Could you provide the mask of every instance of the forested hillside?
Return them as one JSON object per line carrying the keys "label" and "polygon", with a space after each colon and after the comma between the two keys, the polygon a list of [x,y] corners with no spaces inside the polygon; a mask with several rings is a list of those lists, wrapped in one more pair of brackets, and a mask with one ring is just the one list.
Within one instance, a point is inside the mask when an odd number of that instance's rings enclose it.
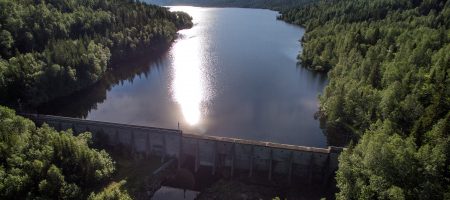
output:
{"label": "forested hillside", "polygon": [[357,144],[342,154],[337,178],[340,191],[337,199],[450,199],[450,144],[450,1],[444,0],[332,0],[319,3],[283,12],[281,19],[306,27],[307,31],[303,39],[304,50],[299,57],[303,65],[311,69],[321,71],[329,71],[329,84],[320,98],[322,114],[329,126],[339,127],[355,136]]}
{"label": "forested hillside", "polygon": [[60,96],[64,96],[97,82],[103,75],[107,69],[111,59],[119,59],[161,43],[166,43],[174,39],[178,30],[192,26],[191,17],[184,13],[172,13],[165,8],[127,0],[71,0],[67,1],[53,0],[40,1],[30,0],[0,0],[0,103],[11,103],[38,104]]}
{"label": "forested hillside", "polygon": [[107,199],[131,199],[125,190],[120,188],[123,183],[113,183],[109,186],[110,179],[115,169],[114,163],[111,158],[104,150],[100,151],[91,148],[91,133],[85,133],[75,137],[70,131],[58,132],[46,125],[38,129],[32,121],[16,115],[13,110],[0,106],[0,199],[106,199],[105,196],[111,196]]}
{"label": "forested hillside", "polygon": [[316,2],[318,0],[143,0],[146,2],[159,5],[185,5],[194,6],[217,7],[231,7],[252,8],[262,8],[276,10],[283,10],[308,4],[312,2]]}

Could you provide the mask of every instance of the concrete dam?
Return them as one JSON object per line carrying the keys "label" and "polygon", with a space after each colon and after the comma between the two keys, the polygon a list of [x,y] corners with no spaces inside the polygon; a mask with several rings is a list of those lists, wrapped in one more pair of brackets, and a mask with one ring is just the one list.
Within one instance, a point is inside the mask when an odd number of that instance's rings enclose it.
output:
{"label": "concrete dam", "polygon": [[269,181],[274,176],[286,178],[290,183],[293,178],[304,180],[310,183],[321,183],[333,177],[338,165],[338,155],[343,149],[339,147],[318,148],[275,143],[204,135],[186,134],[179,130],[132,125],[87,120],[56,116],[32,114],[21,114],[33,120],[38,126],[46,123],[57,130],[73,129],[74,134],[90,131],[94,138],[99,138],[102,144],[112,147],[123,147],[127,148],[137,155],[153,155],[160,156],[162,160],[173,158],[177,159],[178,167],[182,167],[184,162],[189,161],[194,163],[193,171],[197,172],[200,166],[210,168],[213,176],[218,168],[227,169],[232,176],[237,171],[245,173],[252,177],[256,173],[265,175]]}

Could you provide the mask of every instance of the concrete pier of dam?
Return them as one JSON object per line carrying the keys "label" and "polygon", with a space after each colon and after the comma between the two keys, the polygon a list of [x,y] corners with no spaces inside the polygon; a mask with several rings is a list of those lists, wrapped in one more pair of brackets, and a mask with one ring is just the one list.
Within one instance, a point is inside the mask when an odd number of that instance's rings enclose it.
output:
{"label": "concrete pier of dam", "polygon": [[32,120],[39,126],[45,123],[58,130],[72,129],[75,134],[88,131],[92,133],[94,138],[100,138],[101,145],[126,147],[138,155],[159,155],[163,161],[172,158],[176,158],[178,167],[182,167],[183,163],[188,160],[194,163],[194,173],[201,167],[211,168],[211,173],[215,174],[218,168],[230,170],[231,177],[237,171],[248,173],[248,176],[253,176],[257,172],[265,175],[269,181],[275,175],[285,177],[290,183],[293,178],[304,180],[311,183],[321,183],[331,178],[338,167],[338,156],[343,149],[339,147],[318,148],[266,142],[214,136],[187,134],[179,130],[122,124],[56,116],[29,114],[21,114]]}

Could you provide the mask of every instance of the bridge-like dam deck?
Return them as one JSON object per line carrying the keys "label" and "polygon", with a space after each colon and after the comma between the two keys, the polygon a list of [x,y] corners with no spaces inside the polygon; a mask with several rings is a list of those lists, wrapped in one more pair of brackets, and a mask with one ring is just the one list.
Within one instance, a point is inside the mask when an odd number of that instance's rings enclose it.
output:
{"label": "bridge-like dam deck", "polygon": [[318,148],[266,142],[232,138],[190,134],[183,133],[179,130],[104,122],[57,116],[30,114],[21,114],[29,118],[39,125],[45,123],[58,130],[72,129],[75,134],[87,131],[92,132],[94,138],[100,138],[101,145],[118,146],[129,149],[136,154],[153,155],[159,155],[163,159],[168,157],[177,158],[179,168],[186,159],[193,159],[195,172],[201,166],[211,167],[213,175],[217,167],[229,168],[231,175],[237,170],[247,170],[250,177],[254,171],[267,172],[268,179],[272,179],[272,174],[286,175],[289,180],[294,176],[310,182],[322,182],[331,178],[338,166],[338,155],[343,149],[339,147]]}

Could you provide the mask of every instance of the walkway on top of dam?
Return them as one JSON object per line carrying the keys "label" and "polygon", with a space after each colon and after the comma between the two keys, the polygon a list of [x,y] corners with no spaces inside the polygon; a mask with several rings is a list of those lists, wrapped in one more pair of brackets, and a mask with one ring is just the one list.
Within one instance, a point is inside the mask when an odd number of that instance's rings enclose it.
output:
{"label": "walkway on top of dam", "polygon": [[[195,138],[204,140],[219,141],[244,144],[261,146],[299,151],[324,153],[337,152],[342,151],[342,147],[329,146],[328,148],[323,148],[304,146],[277,143],[264,141],[252,140],[236,138],[216,136],[204,135],[189,133],[185,133],[181,130],[138,125],[117,123],[111,122],[107,122],[92,120],[59,116],[49,115],[36,114],[22,113],[21,116],[27,117],[40,124],[44,122],[51,125],[51,122],[63,123],[66,122],[81,123],[92,126],[99,125],[122,128],[128,128],[146,131],[151,131],[152,133],[177,134],[183,135],[183,137]],[[54,127],[60,129],[63,127]],[[75,127],[67,127],[72,129]]]}
{"label": "walkway on top of dam", "polygon": [[176,158],[179,168],[189,162],[193,163],[193,169],[196,173],[200,167],[208,167],[214,175],[218,169],[228,169],[232,177],[236,171],[244,171],[250,176],[257,172],[263,172],[270,181],[274,175],[283,177],[290,183],[293,177],[298,177],[298,180],[303,180],[309,183],[321,183],[329,181],[334,177],[334,173],[338,167],[338,157],[343,148],[330,146],[326,148],[319,148],[250,140],[212,136],[189,134],[184,133],[180,130],[104,122],[57,116],[30,114],[21,114],[33,120],[38,125],[45,123],[58,130],[65,130],[72,129],[75,134],[88,131],[92,133],[98,144],[105,145],[110,147],[130,150],[135,155],[155,155],[160,156],[162,161],[169,158]]}

